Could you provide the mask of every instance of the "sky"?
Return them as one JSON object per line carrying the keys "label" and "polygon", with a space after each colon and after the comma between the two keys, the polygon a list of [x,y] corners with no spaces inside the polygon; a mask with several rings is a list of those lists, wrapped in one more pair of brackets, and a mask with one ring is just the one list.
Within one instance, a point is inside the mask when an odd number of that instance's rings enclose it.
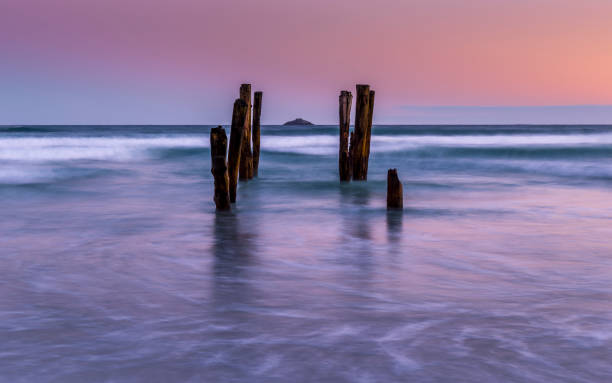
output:
{"label": "sky", "polygon": [[354,91],[356,83],[366,83],[376,90],[375,123],[440,123],[612,123],[612,0],[115,0],[0,0],[0,124],[228,124],[240,84],[247,82],[264,92],[262,123],[275,124],[299,117],[321,124],[338,122],[338,93],[344,89]]}

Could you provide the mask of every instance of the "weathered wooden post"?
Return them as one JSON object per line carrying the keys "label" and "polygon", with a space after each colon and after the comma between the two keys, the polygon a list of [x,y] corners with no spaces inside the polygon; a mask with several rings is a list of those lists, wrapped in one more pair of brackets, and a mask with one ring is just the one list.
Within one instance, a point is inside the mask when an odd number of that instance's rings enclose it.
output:
{"label": "weathered wooden post", "polygon": [[260,123],[262,103],[262,91],[254,92],[253,124],[252,125],[252,140],[253,146],[252,155],[253,159],[252,163],[253,169],[252,169],[254,178],[258,176],[258,171],[260,152],[260,131],[261,127]]}
{"label": "weathered wooden post", "polygon": [[228,159],[229,192],[230,196],[230,202],[235,203],[236,201],[236,193],[239,168],[243,141],[245,121],[247,116],[248,105],[243,99],[237,99],[234,103],[230,136]]}
{"label": "weathered wooden post", "polygon": [[387,179],[387,209],[403,209],[403,187],[401,182],[398,177],[397,169],[389,169]]}
{"label": "weathered wooden post", "polygon": [[253,160],[251,148],[251,84],[242,84],[240,88],[240,98],[247,103],[247,116],[244,125],[242,149],[239,169],[239,176],[240,180],[247,180],[253,178]]}
{"label": "weathered wooden post", "polygon": [[226,159],[227,153],[227,136],[223,127],[219,126],[211,129],[210,136],[211,160],[212,165],[211,169],[214,179],[214,199],[217,210],[223,211],[231,209],[229,193],[229,181],[227,163]]}
{"label": "weathered wooden post", "polygon": [[369,106],[369,94],[370,92],[369,85],[356,85],[357,92],[355,118],[354,143],[350,150],[352,161],[353,180],[367,180],[366,159],[366,150],[367,136],[369,120],[368,116],[370,107]]}
{"label": "weathered wooden post", "polygon": [[349,160],[349,172],[351,178],[353,175],[353,157],[354,157],[353,153],[355,146],[355,135],[353,130],[351,133],[350,131],[350,135],[349,144],[350,142],[349,149],[349,156],[348,154]]}
{"label": "weathered wooden post", "polygon": [[374,107],[375,91],[370,89],[369,97],[369,101],[368,124],[368,129],[366,137],[366,143],[365,166],[365,179],[367,179],[368,170],[369,164],[370,146],[372,129],[373,111]]}
{"label": "weathered wooden post", "polygon": [[350,181],[351,177],[351,159],[349,153],[349,139],[350,119],[350,115],[352,100],[352,94],[348,91],[341,91],[339,98],[339,120],[340,132],[339,155],[339,169],[340,181]]}

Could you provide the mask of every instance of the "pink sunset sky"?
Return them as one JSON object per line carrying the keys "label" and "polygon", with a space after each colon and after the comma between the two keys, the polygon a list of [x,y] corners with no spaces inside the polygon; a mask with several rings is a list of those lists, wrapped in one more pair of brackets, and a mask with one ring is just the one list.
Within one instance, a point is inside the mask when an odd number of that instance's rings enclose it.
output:
{"label": "pink sunset sky", "polygon": [[612,0],[165,0],[0,0],[0,124],[207,124],[228,123],[240,83],[251,82],[254,89],[264,91],[263,123],[274,124],[301,116],[316,123],[337,123],[337,93],[343,89],[354,90],[355,83],[369,83],[377,92],[374,123],[612,123],[612,11]]}

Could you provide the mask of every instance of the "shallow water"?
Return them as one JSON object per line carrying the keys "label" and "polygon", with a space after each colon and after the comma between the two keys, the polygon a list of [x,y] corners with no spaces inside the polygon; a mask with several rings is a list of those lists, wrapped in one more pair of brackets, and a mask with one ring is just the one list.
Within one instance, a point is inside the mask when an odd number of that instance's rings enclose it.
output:
{"label": "shallow water", "polygon": [[[0,196],[4,202],[0,231],[0,380],[8,382],[142,382],[322,381],[345,382],[414,381],[425,382],[612,382],[612,127],[458,126],[375,126],[368,183],[339,184],[337,180],[337,127],[294,128],[263,126],[260,178],[239,185],[237,205],[231,213],[214,213],[207,127],[0,127]],[[385,212],[386,169],[396,167],[405,188],[405,211]]]}

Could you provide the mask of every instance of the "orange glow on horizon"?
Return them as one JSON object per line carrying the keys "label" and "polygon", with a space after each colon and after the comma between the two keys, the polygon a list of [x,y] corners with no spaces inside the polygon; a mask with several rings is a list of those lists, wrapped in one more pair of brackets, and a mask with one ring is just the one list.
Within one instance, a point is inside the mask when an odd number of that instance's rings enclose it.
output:
{"label": "orange glow on horizon", "polygon": [[288,95],[298,90],[301,97],[313,99],[313,113],[326,114],[319,99],[342,89],[352,89],[356,82],[369,82],[378,90],[380,111],[389,112],[402,105],[547,105],[612,104],[612,22],[612,2],[605,0],[383,0],[376,2],[361,0],[260,1],[236,0],[181,0],[171,3],[161,0],[127,0],[88,1],[4,0],[0,6],[0,42],[8,58],[0,67],[0,76],[15,76],[11,71],[35,72],[51,78],[65,70],[71,77],[140,89],[143,83],[176,90],[184,96],[234,87],[244,81],[260,84],[278,99],[271,99],[282,108],[289,108]]}

